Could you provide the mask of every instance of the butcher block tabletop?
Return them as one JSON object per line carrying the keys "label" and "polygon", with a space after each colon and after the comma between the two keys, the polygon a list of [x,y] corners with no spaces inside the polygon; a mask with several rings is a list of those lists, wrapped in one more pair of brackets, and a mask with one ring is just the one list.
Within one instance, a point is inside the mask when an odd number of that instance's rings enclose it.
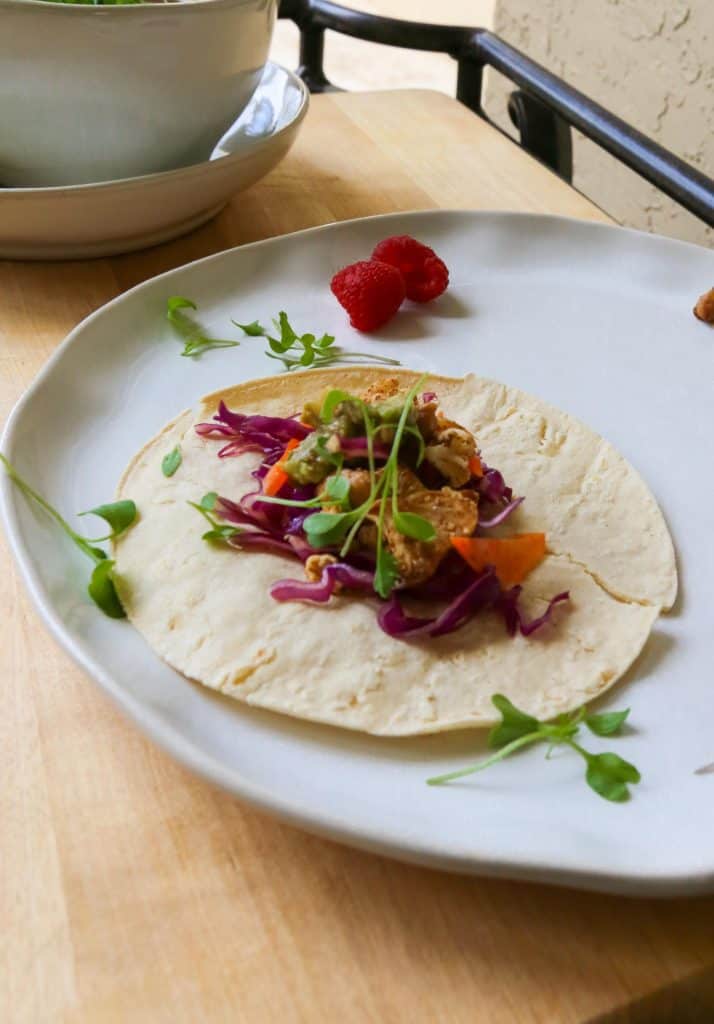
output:
{"label": "butcher block tabletop", "polygon": [[[588,1022],[709,1022],[714,1020],[714,899],[664,901],[634,900],[502,880],[456,877],[348,849],[276,822],[183,770],[130,724],[54,642],[31,607],[2,539],[0,546],[0,887],[0,1021],[75,1024],[170,1022],[397,1024],[584,1024]],[[70,329],[105,302],[152,275],[232,246],[338,220],[412,209],[459,208],[533,211],[607,222],[601,211],[456,101],[437,93],[409,91],[314,96],[303,130],[285,162],[203,228],[177,241],[127,256],[86,262],[0,264],[0,411],[3,419]]]}

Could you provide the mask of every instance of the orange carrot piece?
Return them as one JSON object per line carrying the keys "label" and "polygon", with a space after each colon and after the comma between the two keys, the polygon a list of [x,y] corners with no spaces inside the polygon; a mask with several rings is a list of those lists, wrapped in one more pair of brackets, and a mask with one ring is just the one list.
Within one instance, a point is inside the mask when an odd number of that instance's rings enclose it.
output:
{"label": "orange carrot piece", "polygon": [[473,455],[469,461],[469,468],[473,477],[483,477],[483,465],[479,455]]}
{"label": "orange carrot piece", "polygon": [[521,583],[526,576],[541,562],[546,553],[545,533],[524,533],[501,539],[478,537],[451,537],[451,543],[463,559],[477,572],[481,572],[488,566],[492,566],[502,586],[508,588]]}
{"label": "orange carrot piece", "polygon": [[296,438],[291,438],[287,444],[285,450],[279,460],[272,466],[271,466],[263,480],[263,494],[271,497],[276,495],[288,480],[288,475],[281,467],[287,460],[291,451],[298,446],[299,442]]}

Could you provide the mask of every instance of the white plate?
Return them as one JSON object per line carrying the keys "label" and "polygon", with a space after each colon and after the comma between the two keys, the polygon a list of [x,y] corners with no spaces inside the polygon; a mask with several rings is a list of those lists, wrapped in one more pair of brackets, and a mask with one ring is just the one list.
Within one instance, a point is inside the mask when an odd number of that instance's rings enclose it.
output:
{"label": "white plate", "polygon": [[0,259],[66,259],[99,257],[135,250],[167,241],[196,228],[217,214],[234,194],[249,187],[274,168],[287,153],[294,140],[309,103],[309,93],[297,75],[269,62],[248,106],[216,146],[210,160],[170,171],[99,183],[51,188],[0,188]]}
{"label": "white plate", "polygon": [[[333,331],[345,346],[397,356],[405,365],[456,374],[472,370],[522,387],[576,415],[614,442],[645,476],[662,504],[677,544],[683,588],[675,612],[658,623],[641,659],[600,706],[632,708],[632,733],[614,742],[587,737],[595,750],[613,747],[640,767],[644,778],[627,805],[608,804],[585,787],[580,760],[565,753],[549,761],[535,748],[459,785],[427,789],[426,777],[467,763],[484,750],[484,736],[476,731],[399,741],[369,738],[245,708],[188,682],[161,662],[128,623],[106,620],[84,596],[89,564],[3,480],[0,496],[12,548],[37,607],[61,644],[146,732],[185,764],[249,801],[315,832],[398,857],[463,871],[543,880],[628,893],[673,893],[714,891],[714,775],[694,771],[714,759],[712,472],[714,333],[691,314],[694,298],[714,280],[714,254],[682,243],[604,226],[527,215],[433,212],[374,218],[324,227],[224,252],[153,279],[109,303],[73,331],[14,411],[3,440],[6,454],[38,489],[67,514],[109,500],[128,457],[169,418],[211,389],[274,371],[259,339],[246,339],[240,348],[210,352],[196,362],[184,358],[164,319],[166,297],[180,293],[198,301],[202,323],[218,336],[230,333],[230,318],[263,321],[285,308],[300,328]],[[339,266],[368,254],[377,239],[405,231],[433,244],[452,269],[451,290],[430,308],[407,308],[370,340],[354,333],[328,290],[329,277]]]}

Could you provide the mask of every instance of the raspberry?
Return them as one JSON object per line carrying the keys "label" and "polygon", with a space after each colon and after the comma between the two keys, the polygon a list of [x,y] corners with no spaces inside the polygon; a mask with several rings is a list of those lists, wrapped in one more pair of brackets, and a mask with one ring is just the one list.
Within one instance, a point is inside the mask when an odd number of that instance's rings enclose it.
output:
{"label": "raspberry", "polygon": [[427,302],[437,297],[445,291],[449,282],[448,268],[432,249],[408,235],[390,237],[378,243],[373,252],[372,259],[387,263],[399,269],[404,277],[406,285],[406,297],[416,302]]}
{"label": "raspberry", "polygon": [[334,275],[331,282],[331,290],[350,317],[350,324],[359,330],[367,332],[376,329],[387,321],[395,314],[405,297],[405,282],[399,270],[380,261],[371,260],[357,262],[343,268]]}

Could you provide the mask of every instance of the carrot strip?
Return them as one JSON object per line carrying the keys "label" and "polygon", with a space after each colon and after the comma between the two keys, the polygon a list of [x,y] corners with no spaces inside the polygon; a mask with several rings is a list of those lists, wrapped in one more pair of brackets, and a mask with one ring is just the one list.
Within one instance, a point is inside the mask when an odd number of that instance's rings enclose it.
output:
{"label": "carrot strip", "polygon": [[451,537],[451,543],[458,553],[477,573],[489,566],[493,567],[502,586],[508,588],[520,583],[544,559],[546,548],[544,533],[524,533],[501,539],[476,537]]}
{"label": "carrot strip", "polygon": [[483,465],[479,455],[473,455],[469,461],[469,468],[473,477],[483,477]]}
{"label": "carrot strip", "polygon": [[292,450],[298,446],[299,442],[296,438],[292,438],[288,442],[284,451],[280,458],[275,464],[271,466],[263,480],[263,494],[273,497],[278,493],[289,478],[287,473],[282,469],[282,465],[286,462]]}

